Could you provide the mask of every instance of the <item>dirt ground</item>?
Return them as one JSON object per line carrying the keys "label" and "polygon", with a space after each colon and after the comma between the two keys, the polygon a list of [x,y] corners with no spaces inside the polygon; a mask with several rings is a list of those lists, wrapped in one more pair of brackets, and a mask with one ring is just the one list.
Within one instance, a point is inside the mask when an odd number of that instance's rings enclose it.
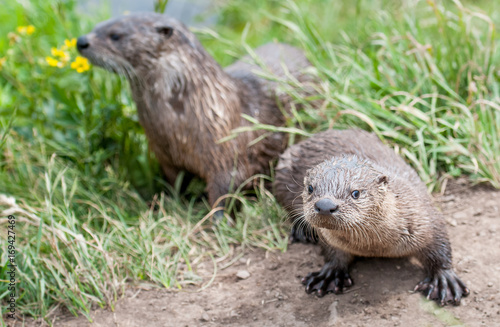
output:
{"label": "dirt ground", "polygon": [[[470,296],[464,299],[459,307],[448,306],[442,309],[410,290],[423,278],[423,271],[408,260],[390,259],[359,259],[352,267],[352,275],[355,285],[342,295],[329,294],[322,298],[306,294],[300,282],[300,277],[319,269],[323,263],[319,248],[313,245],[292,244],[286,253],[272,253],[256,250],[247,253],[234,264],[218,272],[215,280],[208,288],[198,292],[196,287],[188,288],[183,291],[128,289],[123,299],[118,302],[114,312],[101,309],[91,312],[92,324],[84,317],[60,316],[55,318],[54,325],[74,327],[95,326],[269,326],[500,326],[500,192],[486,187],[470,187],[464,182],[452,182],[443,196],[436,196],[436,201],[445,215],[453,249],[454,266],[458,274],[471,290]],[[212,273],[211,263],[198,268],[197,273],[209,280]],[[242,279],[236,275],[244,276],[247,271],[250,277]],[[38,325],[31,322],[28,326]]]}

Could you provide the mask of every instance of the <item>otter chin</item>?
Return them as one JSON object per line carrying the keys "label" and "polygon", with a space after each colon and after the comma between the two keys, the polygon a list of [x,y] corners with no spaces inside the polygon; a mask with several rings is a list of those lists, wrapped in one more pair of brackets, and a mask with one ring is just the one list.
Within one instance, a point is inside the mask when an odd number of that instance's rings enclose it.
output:
{"label": "otter chin", "polygon": [[[297,214],[315,230],[325,254],[325,264],[320,271],[310,273],[302,279],[308,293],[315,292],[319,297],[331,292],[338,294],[353,284],[349,271],[350,264],[357,257],[414,257],[422,263],[426,276],[414,289],[442,305],[450,303],[458,305],[461,299],[469,294],[469,290],[453,270],[451,250],[443,216],[434,206],[425,185],[414,170],[390,148],[386,146],[373,134],[358,130],[331,130],[318,134],[287,149],[280,159],[276,173],[275,187],[277,200],[289,210]],[[293,182],[300,179],[304,181],[302,185]]]}

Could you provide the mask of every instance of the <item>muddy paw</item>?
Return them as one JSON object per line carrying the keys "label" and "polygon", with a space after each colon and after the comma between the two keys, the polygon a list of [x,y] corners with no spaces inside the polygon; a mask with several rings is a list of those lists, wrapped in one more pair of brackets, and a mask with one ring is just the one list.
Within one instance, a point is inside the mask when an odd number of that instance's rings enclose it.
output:
{"label": "muddy paw", "polygon": [[315,244],[318,243],[318,237],[316,231],[311,228],[307,226],[300,225],[296,223],[293,224],[290,235],[290,239],[292,243],[311,243]]}
{"label": "muddy paw", "polygon": [[306,277],[302,278],[302,284],[306,286],[306,292],[309,294],[315,291],[318,296],[321,297],[328,293],[332,292],[336,294],[339,294],[343,292],[345,288],[352,286],[353,282],[347,270],[343,269],[339,269],[326,264],[321,271],[309,273]]}
{"label": "muddy paw", "polygon": [[449,303],[459,306],[461,298],[469,295],[470,291],[458,277],[453,270],[449,269],[450,270],[444,270],[437,273],[431,277],[427,277],[415,286],[415,291],[421,292],[429,299],[436,301],[439,305],[443,306]]}

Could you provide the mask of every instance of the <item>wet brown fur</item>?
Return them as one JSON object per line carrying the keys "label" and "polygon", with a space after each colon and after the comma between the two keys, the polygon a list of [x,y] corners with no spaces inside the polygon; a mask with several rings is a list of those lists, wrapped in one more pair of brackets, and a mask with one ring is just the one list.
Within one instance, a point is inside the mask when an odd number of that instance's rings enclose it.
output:
{"label": "wet brown fur", "polygon": [[[247,57],[224,69],[206,52],[194,35],[181,22],[163,15],[149,13],[127,16],[101,23],[87,36],[90,46],[80,52],[95,64],[129,77],[133,98],[137,106],[140,122],[169,182],[173,183],[178,173],[184,170],[199,176],[207,182],[207,189],[210,204],[214,204],[219,197],[227,193],[231,185],[238,186],[249,177],[258,173],[266,173],[269,168],[269,162],[274,159],[285,149],[286,141],[284,134],[271,133],[254,145],[249,144],[266,132],[254,131],[241,133],[234,139],[221,143],[217,142],[228,136],[234,128],[251,125],[241,114],[252,116],[262,123],[280,126],[284,124],[285,118],[278,105],[280,101],[288,111],[290,98],[284,94],[276,94],[276,83],[259,77],[252,71],[260,68],[245,61],[252,61]],[[300,79],[306,76],[301,73],[309,64],[302,51],[285,44],[268,44],[254,50],[270,72],[283,79],[287,74],[281,65],[286,65],[290,75]],[[119,35],[120,39],[115,41],[110,38],[111,34]]]}
{"label": "wet brown fur", "polygon": [[[429,275],[434,276],[443,271],[452,269],[451,251],[443,216],[435,207],[425,185],[414,170],[391,149],[383,144],[376,135],[360,130],[329,130],[318,134],[287,149],[281,156],[276,170],[275,193],[277,200],[298,219],[303,219],[319,233],[321,243],[326,253],[326,261],[335,266],[342,266],[345,270],[355,256],[376,257],[398,257],[415,256],[420,260]],[[317,214],[314,207],[319,199],[331,199],[339,208],[330,215]],[[351,196],[354,190],[358,190],[361,194],[356,200]],[[310,184],[314,190],[311,195],[308,189]]]}

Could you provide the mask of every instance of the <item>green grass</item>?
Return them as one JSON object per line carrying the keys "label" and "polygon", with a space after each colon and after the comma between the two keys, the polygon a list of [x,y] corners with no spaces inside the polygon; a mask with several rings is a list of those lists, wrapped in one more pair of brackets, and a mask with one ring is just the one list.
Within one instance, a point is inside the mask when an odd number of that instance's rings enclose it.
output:
{"label": "green grass", "polygon": [[[65,40],[89,31],[95,23],[107,17],[82,17],[73,1],[39,1],[24,2],[3,1],[0,16],[0,58],[6,58],[0,72],[0,226],[7,227],[5,216],[12,213],[17,217],[18,313],[49,320],[55,308],[63,307],[75,314],[88,314],[92,304],[112,307],[126,284],[151,283],[160,287],[182,288],[191,282],[201,287],[210,284],[211,276],[197,276],[196,264],[206,260],[214,262],[213,275],[246,247],[285,250],[287,240],[284,213],[263,185],[266,178],[257,177],[260,186],[255,194],[233,196],[244,204],[233,227],[224,223],[215,228],[208,221],[209,208],[202,196],[202,184],[196,180],[183,195],[180,191],[180,178],[176,186],[168,186],[162,181],[157,162],[149,151],[130,96],[127,82],[98,68],[79,74],[70,68],[49,67],[44,60],[51,48],[61,46]],[[500,187],[500,77],[497,35],[500,24],[500,9],[493,2],[423,1],[335,1],[331,0],[257,1],[231,0],[218,6],[219,21],[214,30],[197,30],[200,39],[221,64],[228,64],[251,48],[274,39],[301,47],[306,51],[321,82],[315,85],[317,96],[312,99],[300,98],[300,85],[280,85],[306,107],[290,117],[286,131],[307,135],[330,127],[339,128],[355,126],[374,131],[411,163],[431,190],[437,190],[447,178],[466,175],[473,181]],[[7,261],[6,236],[2,232],[0,239],[0,279],[4,279]],[[32,35],[12,36],[17,26],[31,25],[37,29]],[[8,293],[6,283],[0,282],[2,310]],[[254,128],[274,128],[257,124]]]}

